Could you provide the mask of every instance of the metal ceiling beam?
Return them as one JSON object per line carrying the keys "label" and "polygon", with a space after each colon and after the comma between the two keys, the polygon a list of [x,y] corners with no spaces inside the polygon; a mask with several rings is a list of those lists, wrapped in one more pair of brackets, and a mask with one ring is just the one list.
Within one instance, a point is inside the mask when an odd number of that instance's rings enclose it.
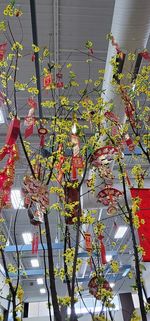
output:
{"label": "metal ceiling beam", "polygon": [[[107,279],[111,282],[115,281],[115,282],[123,278],[124,277],[123,274],[125,271],[131,268],[131,265],[123,265],[119,273],[111,273],[107,275]],[[23,276],[32,276],[43,275],[45,274],[45,270],[43,269],[28,269],[24,271],[20,271],[20,275]],[[88,276],[83,277],[79,277],[77,278],[78,282],[88,282],[90,279],[90,275]],[[9,273],[9,275],[12,279],[13,277],[15,278],[16,273]]]}
{"label": "metal ceiling beam", "polygon": [[[39,55],[37,51],[34,55],[35,55],[35,69],[37,81],[37,88],[39,92],[38,95],[39,114],[39,118],[42,119],[43,117],[43,115],[41,103],[42,99],[41,90],[40,73],[39,62]],[[37,27],[36,13],[36,9],[35,0],[30,0],[30,4],[31,18],[32,30],[33,44],[37,46],[38,46],[38,42]]]}

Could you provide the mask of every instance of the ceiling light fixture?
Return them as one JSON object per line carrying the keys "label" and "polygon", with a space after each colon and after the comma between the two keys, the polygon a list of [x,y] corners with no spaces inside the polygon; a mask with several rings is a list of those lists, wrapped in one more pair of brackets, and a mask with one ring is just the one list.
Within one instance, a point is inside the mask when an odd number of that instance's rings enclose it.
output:
{"label": "ceiling light fixture", "polygon": [[31,244],[32,242],[32,234],[28,232],[26,233],[22,233],[22,236],[25,244]]}
{"label": "ceiling light fixture", "polygon": [[112,260],[112,255],[110,254],[106,254],[106,261],[109,262]]}
{"label": "ceiling light fixture", "polygon": [[38,278],[37,280],[37,284],[40,285],[42,285],[44,283],[42,278]]}
{"label": "ceiling light fixture", "polygon": [[0,109],[0,124],[6,123],[5,122],[4,117],[2,109]]}
{"label": "ceiling light fixture", "polygon": [[21,191],[18,189],[12,189],[11,192],[11,201],[14,209],[23,208],[23,200],[21,195]]}
{"label": "ceiling light fixture", "polygon": [[39,263],[38,259],[31,259],[31,263],[32,267],[39,267]]}
{"label": "ceiling light fixture", "polygon": [[125,226],[119,226],[117,229],[117,230],[114,236],[115,239],[119,239],[123,237],[127,230],[127,227]]}
{"label": "ceiling light fixture", "polygon": [[115,285],[116,284],[112,282],[108,284],[111,286],[109,287],[113,288]]}
{"label": "ceiling light fixture", "polygon": [[72,127],[72,134],[76,134],[77,130],[76,124],[74,123]]}
{"label": "ceiling light fixture", "polygon": [[45,288],[41,288],[40,291],[41,294],[45,294],[46,292]]}

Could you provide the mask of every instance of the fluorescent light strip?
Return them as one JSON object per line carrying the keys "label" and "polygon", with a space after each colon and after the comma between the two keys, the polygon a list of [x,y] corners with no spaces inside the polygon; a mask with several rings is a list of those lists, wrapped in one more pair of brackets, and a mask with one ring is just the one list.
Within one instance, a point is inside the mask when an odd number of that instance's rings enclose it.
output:
{"label": "fluorescent light strip", "polygon": [[0,109],[0,124],[6,123],[5,122],[4,117],[2,109]]}
{"label": "fluorescent light strip", "polygon": [[22,233],[22,236],[25,244],[31,244],[32,242],[32,234],[28,232],[26,233]]}
{"label": "fluorescent light strip", "polygon": [[31,259],[31,263],[32,267],[39,267],[39,263],[38,259]]}
{"label": "fluorescent light strip", "polygon": [[45,288],[41,288],[40,291],[41,294],[45,294],[46,292]]}
{"label": "fluorescent light strip", "polygon": [[124,277],[129,273],[130,269],[131,268],[128,268],[123,272],[122,277]]}
{"label": "fluorescent light strip", "polygon": [[44,283],[42,278],[38,278],[37,280],[37,284],[40,285],[42,285]]}
{"label": "fluorescent light strip", "polygon": [[14,209],[23,208],[23,200],[21,196],[21,193],[19,189],[12,189],[11,192],[11,201]]}
{"label": "fluorescent light strip", "polygon": [[124,226],[119,226],[117,229],[117,230],[114,236],[115,239],[119,239],[123,237],[126,232],[128,227]]}

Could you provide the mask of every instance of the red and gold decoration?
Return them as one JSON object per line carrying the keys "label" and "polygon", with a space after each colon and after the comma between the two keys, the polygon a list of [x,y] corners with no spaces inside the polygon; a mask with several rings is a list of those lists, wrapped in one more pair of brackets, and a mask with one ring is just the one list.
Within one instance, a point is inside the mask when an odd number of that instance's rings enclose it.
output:
{"label": "red and gold decoration", "polygon": [[61,144],[59,144],[58,149],[59,156],[59,160],[55,167],[56,167],[56,168],[58,172],[57,180],[59,184],[60,183],[61,184],[64,173],[63,168],[62,170],[62,166],[65,160],[65,156],[63,154],[63,145]]}
{"label": "red and gold decoration", "polygon": [[64,86],[63,79],[62,81],[63,76],[61,72],[58,72],[56,75],[56,87],[59,88],[63,88]]}
{"label": "red and gold decoration", "polygon": [[107,211],[109,215],[112,215],[116,213],[117,209],[117,204],[119,201],[119,200],[123,195],[123,193],[117,189],[110,187],[106,187],[106,188],[100,191],[97,196],[99,203],[100,201],[103,205],[108,206],[108,207]]}
{"label": "red and gold decoration", "polygon": [[20,130],[20,121],[19,119],[15,117],[15,118],[12,119],[8,127],[7,135],[6,137],[5,144],[11,146],[16,143],[16,141],[18,137]]}
{"label": "red and gold decoration", "polygon": [[19,159],[19,155],[18,148],[16,144],[14,144],[10,146],[6,145],[1,149],[0,154],[0,162],[6,156],[8,156],[6,164],[3,170],[1,171],[0,172],[0,210],[3,208],[7,208],[11,207],[10,195],[12,184],[13,186],[15,171],[15,162]]}
{"label": "red and gold decoration", "polygon": [[85,247],[87,252],[91,253],[92,249],[92,238],[90,233],[86,232],[84,233],[85,243]]}
{"label": "red and gold decoration", "polygon": [[51,89],[52,83],[53,82],[52,75],[51,73],[47,74],[46,74],[43,79],[43,85],[45,90],[47,90]]}
{"label": "red and gold decoration", "polygon": [[1,44],[0,45],[0,61],[3,61],[5,56],[7,45],[7,43],[3,43]]}
{"label": "red and gold decoration", "polygon": [[24,200],[24,205],[28,210],[28,214],[30,218],[31,223],[34,225],[38,225],[42,223],[43,221],[43,214],[46,213],[48,205],[49,205],[49,197],[47,187],[38,180],[35,179],[31,176],[26,176],[24,179],[23,187],[22,192],[23,190]]}
{"label": "red and gold decoration", "polygon": [[32,254],[38,254],[38,250],[39,240],[39,236],[38,232],[36,232],[33,234],[32,243]]}
{"label": "red and gold decoration", "polygon": [[110,286],[108,281],[106,280],[101,276],[97,277],[98,276],[95,276],[89,281],[88,286],[90,295],[91,293],[97,300],[101,300],[101,293],[103,289],[107,290],[108,291],[112,291],[111,287]]}
{"label": "red and gold decoration", "polygon": [[40,146],[43,147],[45,143],[45,136],[46,136],[48,132],[49,131],[45,128],[42,127],[38,129],[38,133],[40,137]]}
{"label": "red and gold decoration", "polygon": [[145,222],[144,224],[140,224],[140,226],[138,229],[138,233],[141,247],[144,249],[145,255],[143,255],[143,261],[146,262],[150,262],[150,189],[148,188],[140,188],[142,189],[136,188],[132,188],[130,189],[132,198],[139,198],[140,200],[139,209],[136,214],[137,214],[140,220],[140,222],[142,218]]}
{"label": "red and gold decoration", "polygon": [[26,139],[27,138],[30,137],[33,133],[34,126],[35,122],[35,115],[34,117],[35,110],[37,107],[37,102],[31,97],[29,97],[27,102],[29,107],[29,110],[28,115],[25,119],[24,124],[26,127],[24,135]]}
{"label": "red and gold decoration", "polygon": [[104,242],[103,241],[104,237],[101,233],[98,237],[98,238],[100,242],[100,248],[101,260],[102,264],[105,264],[103,265],[107,264],[106,256],[106,252]]}
{"label": "red and gold decoration", "polygon": [[69,225],[73,224],[73,218],[80,216],[81,216],[81,209],[79,205],[80,196],[79,195],[79,189],[77,188],[75,188],[71,186],[65,186],[64,193],[65,191],[65,200],[66,204],[72,204],[76,202],[77,204],[74,205],[72,211],[67,213],[70,215],[67,217],[66,218],[66,224],[71,224]]}
{"label": "red and gold decoration", "polygon": [[77,180],[77,169],[82,168],[84,167],[83,160],[81,156],[80,155],[80,143],[79,138],[77,134],[72,134],[71,137],[71,142],[73,146],[73,150],[72,163],[72,180]]}

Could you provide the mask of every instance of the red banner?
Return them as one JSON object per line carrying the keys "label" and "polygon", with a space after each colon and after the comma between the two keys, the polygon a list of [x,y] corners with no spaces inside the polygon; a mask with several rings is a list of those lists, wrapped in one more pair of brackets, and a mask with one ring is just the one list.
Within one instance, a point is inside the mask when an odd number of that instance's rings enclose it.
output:
{"label": "red banner", "polygon": [[131,193],[131,196],[134,198],[139,197],[141,200],[141,202],[139,206],[140,208],[137,214],[140,219],[144,219],[145,223],[146,224],[141,224],[138,230],[139,239],[140,241],[140,245],[144,248],[145,254],[144,256],[143,254],[143,261],[146,262],[150,262],[150,189],[144,189],[132,188],[130,189]]}

